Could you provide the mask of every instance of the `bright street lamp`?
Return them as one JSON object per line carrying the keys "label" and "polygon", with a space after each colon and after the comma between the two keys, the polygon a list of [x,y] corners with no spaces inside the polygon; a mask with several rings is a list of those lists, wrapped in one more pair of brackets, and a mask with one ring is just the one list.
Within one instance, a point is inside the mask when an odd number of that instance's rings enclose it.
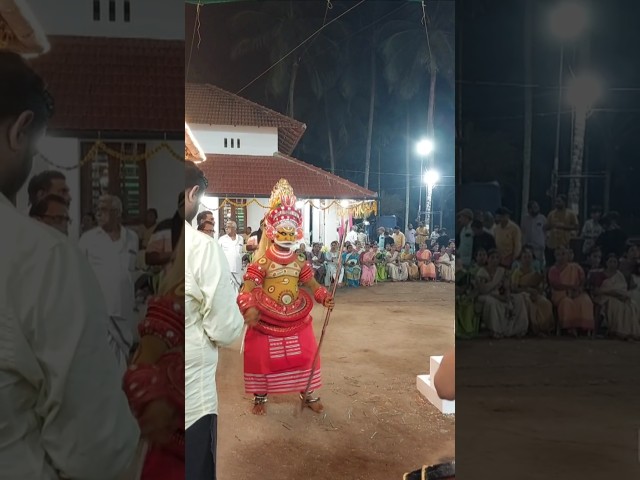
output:
{"label": "bright street lamp", "polygon": [[599,78],[595,75],[591,73],[584,73],[573,78],[568,82],[567,89],[567,100],[571,106],[579,110],[583,109],[590,110],[597,101],[602,96],[602,84]]}
{"label": "bright street lamp", "polygon": [[575,40],[587,27],[589,22],[587,10],[583,2],[576,0],[567,0],[560,3],[552,10],[551,15],[550,24],[551,32],[555,37],[564,42]]}
{"label": "bright street lamp", "polygon": [[431,187],[435,186],[438,181],[440,177],[438,172],[436,170],[430,169],[425,172],[423,178],[426,185]]}
{"label": "bright street lamp", "polygon": [[587,27],[588,23],[588,14],[585,5],[578,0],[563,0],[551,11],[550,22],[550,28],[551,32],[561,43],[559,63],[558,84],[558,100],[556,122],[556,132],[552,178],[552,195],[554,199],[557,195],[558,185],[559,157],[560,135],[562,101],[562,84],[564,68],[564,53],[565,43],[578,38]]}
{"label": "bright street lamp", "polygon": [[418,155],[423,156],[427,156],[433,152],[434,148],[434,144],[432,140],[428,139],[422,139],[417,143],[416,148]]}

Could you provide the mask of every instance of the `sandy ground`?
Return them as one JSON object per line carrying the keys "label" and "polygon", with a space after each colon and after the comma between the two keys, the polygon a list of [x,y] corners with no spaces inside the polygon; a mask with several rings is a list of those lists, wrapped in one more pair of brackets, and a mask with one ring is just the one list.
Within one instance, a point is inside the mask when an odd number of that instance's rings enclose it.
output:
{"label": "sandy ground", "polygon": [[[299,413],[299,400],[296,394],[270,397],[267,417],[256,417],[250,413],[251,397],[243,393],[242,360],[238,343],[221,351],[217,377],[220,404],[218,434],[218,477],[222,480],[260,478],[267,480],[319,479],[350,479],[385,480],[400,479],[404,473],[426,464],[432,464],[454,457],[454,417],[442,415],[437,409],[421,397],[416,388],[416,374],[428,373],[429,356],[441,354],[453,345],[454,311],[454,286],[446,284],[406,283],[384,283],[370,288],[340,289],[322,349],[324,387],[319,392],[325,407],[325,414],[317,415],[309,410]],[[317,306],[312,313],[318,339],[324,317],[323,310]]]}
{"label": "sandy ground", "polygon": [[489,478],[493,480],[566,479],[640,479],[640,344],[612,340],[555,338],[543,339],[458,341],[456,349],[456,452],[457,477],[461,479]]}

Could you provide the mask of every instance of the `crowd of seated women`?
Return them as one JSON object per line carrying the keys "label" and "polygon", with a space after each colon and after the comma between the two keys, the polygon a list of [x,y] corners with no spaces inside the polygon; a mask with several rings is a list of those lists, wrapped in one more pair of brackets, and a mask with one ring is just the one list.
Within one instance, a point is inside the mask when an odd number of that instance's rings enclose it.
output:
{"label": "crowd of seated women", "polygon": [[576,262],[571,248],[555,249],[555,263],[544,268],[535,258],[532,246],[524,246],[518,259],[508,268],[501,266],[498,251],[479,249],[475,252],[473,264],[467,269],[456,263],[456,336],[468,338],[486,334],[495,338],[510,337],[559,335],[605,337],[633,340],[640,340],[640,266],[638,245],[629,244],[622,259],[612,253],[605,258],[597,247],[591,250],[583,264]]}

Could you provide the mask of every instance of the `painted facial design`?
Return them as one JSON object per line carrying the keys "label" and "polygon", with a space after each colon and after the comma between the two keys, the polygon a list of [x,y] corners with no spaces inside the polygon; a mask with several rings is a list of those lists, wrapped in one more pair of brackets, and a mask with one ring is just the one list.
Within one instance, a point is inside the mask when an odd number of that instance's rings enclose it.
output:
{"label": "painted facial design", "polygon": [[274,242],[278,245],[282,247],[288,248],[292,248],[296,241],[297,232],[295,227],[289,226],[279,226],[275,232]]}

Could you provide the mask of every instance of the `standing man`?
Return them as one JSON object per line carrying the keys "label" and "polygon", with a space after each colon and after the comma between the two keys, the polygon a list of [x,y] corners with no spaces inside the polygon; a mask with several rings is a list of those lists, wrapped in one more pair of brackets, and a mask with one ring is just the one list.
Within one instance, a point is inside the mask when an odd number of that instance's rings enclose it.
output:
{"label": "standing man", "polygon": [[473,218],[473,212],[469,209],[463,209],[458,214],[457,218],[459,227],[460,227],[458,242],[456,246],[456,253],[460,256],[463,266],[466,268],[470,266],[473,259],[473,249],[474,237],[471,225]]}
{"label": "standing man", "polygon": [[503,267],[510,270],[514,261],[518,258],[522,249],[522,240],[520,228],[510,219],[511,211],[505,207],[501,207],[496,210],[495,215],[496,223],[494,231],[494,236],[498,253],[500,257],[500,262]]}
{"label": "standing man", "polygon": [[45,196],[53,194],[63,198],[69,207],[72,199],[70,194],[70,190],[66,182],[66,178],[64,174],[58,171],[52,170],[46,170],[32,177],[29,182],[27,190],[29,199],[29,204],[34,205]]}
{"label": "standing man", "polygon": [[429,233],[428,229],[421,220],[418,224],[418,228],[416,230],[416,244],[419,250],[419,246],[426,242],[429,237]]}
{"label": "standing man", "polygon": [[555,208],[547,215],[547,223],[543,226],[547,235],[545,253],[546,265],[550,266],[555,263],[555,250],[559,248],[564,248],[571,249],[571,240],[575,235],[579,229],[578,219],[574,212],[566,208],[566,197],[563,195],[558,195],[555,201]]}
{"label": "standing man", "polygon": [[139,242],[137,235],[122,225],[122,204],[119,198],[111,195],[103,195],[98,202],[97,216],[98,227],[83,234],[79,242],[79,248],[87,257],[96,275],[106,302],[109,314],[117,331],[114,336],[119,352],[119,358],[124,372],[132,346],[137,335],[137,317],[135,313],[135,292],[133,279]]}
{"label": "standing man", "polygon": [[394,228],[392,236],[395,247],[403,249],[406,242],[406,238],[405,236],[400,230],[398,226],[394,227]]}
{"label": "standing man", "polygon": [[70,221],[68,208],[68,204],[64,198],[54,194],[51,194],[44,197],[30,208],[29,216],[59,231],[64,235],[68,235],[68,228]]}
{"label": "standing man", "polygon": [[379,227],[377,231],[378,233],[378,244],[380,251],[384,250],[385,246],[385,231],[384,227]]}
{"label": "standing man", "polygon": [[16,197],[28,177],[39,140],[43,137],[48,120],[53,112],[53,101],[42,80],[19,54],[0,49],[0,215],[4,229],[0,239],[0,306],[0,333],[3,343],[0,365],[0,416],[0,454],[1,476],[8,479],[119,478],[133,461],[140,433],[122,389],[122,375],[105,338],[108,322],[108,315],[93,272],[77,248],[60,235],[19,213],[15,207]]}
{"label": "standing man", "polygon": [[595,245],[598,238],[603,232],[604,230],[600,222],[602,213],[602,208],[598,206],[593,206],[590,211],[590,219],[587,220],[584,225],[581,234],[583,241],[582,252],[585,258],[587,258],[590,251]]}
{"label": "standing man", "polygon": [[415,253],[419,247],[420,246],[416,246],[416,230],[414,229],[412,224],[409,224],[406,230],[405,236],[406,238],[406,242],[410,244],[412,253]]}
{"label": "standing man", "polygon": [[243,273],[242,268],[242,260],[243,238],[237,234],[237,224],[233,221],[228,221],[225,228],[226,234],[222,236],[218,239],[218,243],[222,249],[228,263],[233,283],[237,293],[242,285],[242,277]]}
{"label": "standing man", "polygon": [[541,265],[544,265],[545,259],[545,232],[544,227],[547,221],[544,215],[540,213],[540,209],[539,204],[535,201],[530,201],[527,206],[528,213],[521,219],[521,228],[523,243],[525,245],[529,245],[533,247],[534,255],[535,259],[539,261]]}
{"label": "standing man", "polygon": [[357,230],[357,226],[352,226],[349,232],[347,233],[346,238],[346,242],[348,242],[354,245],[358,238]]}
{"label": "standing man", "polygon": [[215,226],[215,222],[213,213],[210,211],[206,210],[201,212],[197,214],[196,220],[197,226],[200,226],[204,221],[210,222]]}
{"label": "standing man", "polygon": [[189,480],[216,480],[217,422],[218,402],[215,378],[218,360],[218,347],[230,344],[240,336],[244,322],[235,301],[236,294],[233,290],[227,262],[220,248],[213,238],[197,232],[191,225],[208,182],[201,170],[191,162],[185,162],[185,327],[185,478]]}

